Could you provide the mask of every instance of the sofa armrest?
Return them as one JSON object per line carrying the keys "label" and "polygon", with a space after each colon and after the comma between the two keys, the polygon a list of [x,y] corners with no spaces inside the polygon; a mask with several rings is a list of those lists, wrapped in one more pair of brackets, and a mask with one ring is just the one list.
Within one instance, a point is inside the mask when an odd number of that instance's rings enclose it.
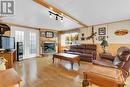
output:
{"label": "sofa armrest", "polygon": [[95,52],[97,51],[93,51],[92,53],[93,57],[92,60],[96,60],[97,53]]}
{"label": "sofa armrest", "polygon": [[70,52],[70,49],[66,49],[65,48],[64,53]]}
{"label": "sofa armrest", "polygon": [[101,53],[99,54],[100,58],[109,60],[113,61],[115,57],[116,56],[114,56],[109,53]]}
{"label": "sofa armrest", "polygon": [[117,68],[119,67],[114,65],[110,62],[112,61],[107,60],[109,61],[98,60],[94,60],[91,62],[95,65],[103,66],[106,67],[113,68]]}

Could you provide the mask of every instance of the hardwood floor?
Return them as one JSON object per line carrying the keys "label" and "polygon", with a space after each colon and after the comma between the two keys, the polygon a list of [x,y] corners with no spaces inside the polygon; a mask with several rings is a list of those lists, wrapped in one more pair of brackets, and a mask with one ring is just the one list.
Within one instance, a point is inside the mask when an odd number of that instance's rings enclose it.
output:
{"label": "hardwood floor", "polygon": [[[50,57],[44,57],[42,58],[35,58],[29,59],[19,62],[15,62],[15,66],[14,64],[15,69],[22,78],[23,82],[23,87],[82,87],[83,73],[83,71],[90,70],[92,65],[91,63],[83,62],[81,62],[81,66],[79,68],[78,64],[74,64],[74,70],[71,69],[71,65],[70,63],[66,61],[61,61],[60,63],[57,59],[53,65],[52,60]],[[126,87],[130,87],[130,82],[129,84],[130,79],[129,77],[127,84],[128,83]],[[89,87],[98,87],[94,85],[93,85]]]}

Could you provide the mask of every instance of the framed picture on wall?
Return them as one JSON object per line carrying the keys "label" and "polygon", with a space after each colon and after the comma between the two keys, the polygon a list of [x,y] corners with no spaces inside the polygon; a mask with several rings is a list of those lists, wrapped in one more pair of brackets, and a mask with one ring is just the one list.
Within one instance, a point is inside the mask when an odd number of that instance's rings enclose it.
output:
{"label": "framed picture on wall", "polygon": [[106,35],[106,27],[102,27],[98,29],[98,34],[101,35]]}
{"label": "framed picture on wall", "polygon": [[81,34],[81,39],[82,41],[85,40],[84,33]]}
{"label": "framed picture on wall", "polygon": [[106,36],[98,36],[98,40],[101,41],[102,41],[104,37],[106,40]]}
{"label": "framed picture on wall", "polygon": [[48,31],[45,32],[45,37],[48,38],[53,38],[54,36],[54,32]]}
{"label": "framed picture on wall", "polygon": [[40,37],[45,37],[45,32],[40,32]]}

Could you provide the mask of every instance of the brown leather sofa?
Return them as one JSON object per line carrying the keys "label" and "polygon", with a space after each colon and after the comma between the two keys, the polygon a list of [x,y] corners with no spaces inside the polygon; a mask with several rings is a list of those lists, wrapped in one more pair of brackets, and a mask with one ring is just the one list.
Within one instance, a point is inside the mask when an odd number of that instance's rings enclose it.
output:
{"label": "brown leather sofa", "polygon": [[[92,70],[88,72],[84,72],[84,74],[83,87],[85,87],[89,85],[91,83],[95,84],[101,87],[123,87],[125,86],[125,82],[130,73],[130,54],[125,54],[125,57],[124,54],[121,58],[122,62],[118,65],[121,65],[117,67],[119,67],[118,69],[114,69],[116,72],[117,73],[113,72],[111,72],[109,71],[113,69],[111,68],[106,67],[100,67],[101,70],[94,72],[96,71]],[[115,75],[115,76],[112,75],[116,74]],[[116,71],[119,70],[118,72]]]}
{"label": "brown leather sofa", "polygon": [[93,44],[82,44],[80,45],[74,45],[70,46],[70,49],[69,50],[65,50],[65,53],[74,54],[79,55],[82,62],[83,61],[92,62],[93,59],[96,59],[96,52],[97,46]]}
{"label": "brown leather sofa", "polygon": [[[109,56],[109,57],[112,57],[112,58],[108,58],[108,55],[107,58],[104,58],[105,56],[103,58],[99,58],[99,59],[93,60],[93,64],[97,64],[97,65],[105,66],[105,67],[118,68],[122,67],[123,64],[126,62],[126,59],[130,56],[130,49],[127,49],[125,48],[125,50],[122,51],[122,52],[118,52],[120,49],[122,49],[122,47],[117,50],[117,55],[116,56]],[[118,65],[114,65],[114,58],[118,57],[120,61],[120,63]],[[113,59],[113,60],[109,60],[109,59]],[[123,47],[124,48],[124,47]]]}

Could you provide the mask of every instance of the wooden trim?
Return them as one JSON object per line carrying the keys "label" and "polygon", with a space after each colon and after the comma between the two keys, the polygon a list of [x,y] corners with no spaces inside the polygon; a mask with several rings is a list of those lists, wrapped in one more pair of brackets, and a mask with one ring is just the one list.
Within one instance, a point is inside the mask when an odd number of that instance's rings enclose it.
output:
{"label": "wooden trim", "polygon": [[72,28],[65,30],[60,30],[60,32],[68,31],[73,30],[84,29],[86,27],[79,27],[77,28]]}
{"label": "wooden trim", "polygon": [[70,30],[58,31],[62,34],[75,32],[80,32],[80,29],[78,27],[77,29],[72,29]]}
{"label": "wooden trim", "polygon": [[58,30],[53,29],[49,29],[45,28],[47,29],[43,28],[38,29],[41,31],[51,31],[58,32]]}
{"label": "wooden trim", "polygon": [[44,1],[46,0],[32,0],[35,2],[47,8],[52,10],[57,13],[62,15],[63,13],[64,16],[77,23],[80,25],[85,26],[83,27],[88,27],[88,26],[75,18],[68,13],[61,10],[50,4],[46,2]]}
{"label": "wooden trim", "polygon": [[108,22],[99,24],[97,24],[89,26],[87,27],[96,26],[105,25],[115,23],[127,21],[130,21],[130,19],[125,19],[127,20],[121,20],[112,22]]}
{"label": "wooden trim", "polygon": [[20,27],[27,28],[31,29],[40,30],[40,28],[37,28],[24,25],[16,24],[16,23],[4,22],[0,21],[0,23],[6,24],[12,26]]}

